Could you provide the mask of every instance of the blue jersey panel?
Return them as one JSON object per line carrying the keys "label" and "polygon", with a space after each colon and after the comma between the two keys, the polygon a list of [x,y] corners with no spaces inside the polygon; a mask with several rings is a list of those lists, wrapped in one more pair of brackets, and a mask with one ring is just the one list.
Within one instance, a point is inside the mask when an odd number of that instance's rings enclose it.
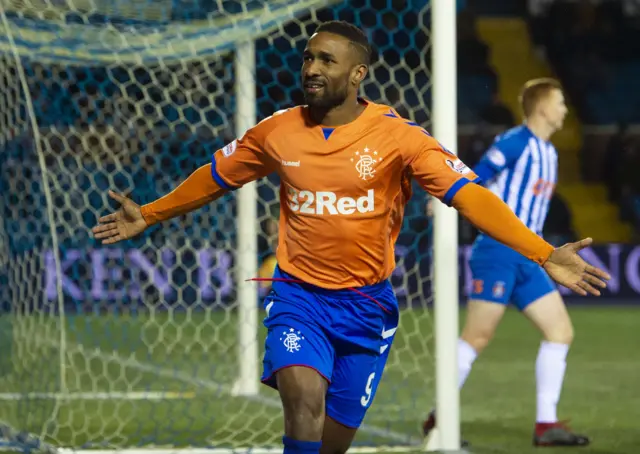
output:
{"label": "blue jersey panel", "polygon": [[535,136],[527,126],[522,125],[511,129],[496,137],[494,143],[481,159],[474,170],[482,179],[486,187],[507,203],[524,224],[537,233],[541,232],[548,212],[550,200],[553,194],[557,180],[557,153],[552,144]]}
{"label": "blue jersey panel", "polygon": [[386,281],[376,285],[350,290],[327,290],[305,283],[286,273],[278,267],[275,272],[272,290],[263,303],[267,314],[264,323],[268,331],[265,346],[262,381],[271,387],[277,388],[276,371],[293,366],[302,366],[314,369],[330,383],[326,398],[326,411],[329,416],[348,427],[359,427],[374,397],[398,323],[398,304],[390,284]]}

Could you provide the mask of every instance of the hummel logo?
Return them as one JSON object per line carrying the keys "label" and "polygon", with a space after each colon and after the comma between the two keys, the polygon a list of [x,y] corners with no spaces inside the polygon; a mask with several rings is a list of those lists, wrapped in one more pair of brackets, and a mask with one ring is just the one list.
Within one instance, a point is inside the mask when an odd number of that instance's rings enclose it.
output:
{"label": "hummel logo", "polygon": [[282,160],[282,164],[283,166],[300,167],[300,161],[288,161]]}

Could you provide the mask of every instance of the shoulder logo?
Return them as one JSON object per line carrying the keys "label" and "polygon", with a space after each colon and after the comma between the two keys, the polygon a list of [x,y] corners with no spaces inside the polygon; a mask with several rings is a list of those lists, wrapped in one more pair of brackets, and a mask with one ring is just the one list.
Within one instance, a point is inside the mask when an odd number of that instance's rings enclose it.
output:
{"label": "shoulder logo", "polygon": [[453,160],[454,159],[446,158],[446,163],[450,168],[456,172],[464,175],[470,172],[470,170],[461,160],[457,159]]}
{"label": "shoulder logo", "polygon": [[506,165],[506,157],[497,147],[493,146],[488,151],[486,155],[488,160],[498,167],[502,167]]}
{"label": "shoulder logo", "polygon": [[282,165],[288,167],[300,167],[300,160],[296,161],[292,161],[282,160]]}
{"label": "shoulder logo", "polygon": [[222,150],[223,156],[228,157],[232,155],[235,151],[237,147],[237,140],[235,140],[223,147]]}
{"label": "shoulder logo", "polygon": [[373,151],[366,147],[365,147],[362,152],[358,150],[350,160],[351,162],[355,162],[355,170],[359,173],[359,177],[365,180],[373,178],[376,171],[373,167],[377,162],[381,162],[384,158],[378,156],[378,151]]}

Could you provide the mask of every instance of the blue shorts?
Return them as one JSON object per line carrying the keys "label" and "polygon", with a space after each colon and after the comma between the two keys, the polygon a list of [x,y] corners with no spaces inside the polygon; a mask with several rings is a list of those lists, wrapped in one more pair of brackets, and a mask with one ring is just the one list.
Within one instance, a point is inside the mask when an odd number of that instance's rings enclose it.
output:
{"label": "blue shorts", "polygon": [[541,266],[527,259],[515,251],[487,237],[481,236],[474,245],[469,264],[472,276],[471,299],[488,301],[506,305],[512,303],[520,310],[524,309],[530,304],[540,298],[556,290],[556,286]]}
{"label": "blue shorts", "polygon": [[[275,373],[281,369],[293,366],[302,366],[314,369],[329,382],[326,398],[326,414],[339,423],[352,428],[358,428],[373,400],[384,369],[399,320],[398,304],[389,281],[385,281],[378,284],[356,289],[369,297],[350,290],[328,290],[304,283],[275,282],[264,302],[266,313],[264,324],[268,330],[265,345],[262,382],[277,389]],[[274,275],[276,279],[297,279],[276,267]]]}

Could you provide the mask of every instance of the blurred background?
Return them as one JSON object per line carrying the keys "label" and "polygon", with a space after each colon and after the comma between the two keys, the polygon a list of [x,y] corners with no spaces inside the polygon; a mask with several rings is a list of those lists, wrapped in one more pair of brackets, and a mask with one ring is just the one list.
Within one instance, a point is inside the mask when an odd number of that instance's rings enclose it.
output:
{"label": "blurred background", "polygon": [[[218,39],[195,60],[179,49],[173,56],[153,54],[159,49],[141,41],[137,49],[147,49],[136,58],[133,45],[110,49],[117,42],[81,29],[83,37],[70,36],[83,25],[107,24],[114,30],[135,30],[123,39],[149,39],[141,31],[147,27],[224,20],[225,16],[260,10],[261,2],[203,2],[181,1],[153,3],[139,0],[128,10],[118,3],[65,10],[64,3],[13,1],[6,14],[16,19],[17,46],[38,55],[22,59],[25,82],[29,86],[33,119],[4,120],[2,161],[6,240],[12,249],[22,251],[33,249],[35,238],[28,229],[49,229],[44,211],[28,212],[32,222],[18,215],[37,198],[45,205],[39,174],[24,170],[37,164],[32,128],[37,123],[47,167],[64,169],[52,176],[66,199],[59,202],[78,208],[64,213],[66,226],[72,220],[78,226],[58,232],[64,250],[95,246],[84,226],[92,226],[105,206],[104,192],[109,186],[131,194],[139,203],[146,203],[167,192],[235,136],[234,58],[220,32],[208,31]],[[597,255],[609,269],[613,260],[634,260],[632,245],[640,238],[640,180],[634,174],[639,161],[640,77],[640,11],[633,0],[588,1],[459,0],[457,33],[458,155],[473,167],[496,134],[522,121],[516,97],[525,80],[542,76],[557,76],[565,87],[570,110],[564,129],[552,138],[559,153],[559,182],[545,227],[545,236],[556,245],[589,235],[595,239]],[[295,20],[285,20],[256,40],[256,120],[303,101],[299,81],[300,55],[307,36],[319,21],[338,18],[352,21],[367,31],[375,49],[374,65],[363,92],[370,99],[392,105],[405,116],[428,128],[431,124],[429,4],[415,0],[355,0],[315,6],[313,16],[301,8]],[[174,231],[193,233],[191,240],[233,245],[235,199],[229,196],[223,204],[216,204],[148,233],[157,245],[176,240]],[[259,184],[260,259],[267,275],[272,267],[278,215],[277,175]],[[417,247],[428,254],[429,220],[426,195],[416,187],[400,242],[399,252]],[[16,69],[14,55],[3,53],[7,90],[19,98],[23,83],[7,75]],[[461,245],[471,245],[477,232],[461,218],[459,237]],[[620,290],[627,298],[639,294],[640,286],[625,281]],[[67,27],[53,27],[54,20],[63,20]],[[42,44],[53,35],[53,49]],[[26,104],[18,108],[27,116]],[[29,194],[20,190],[31,185]]]}
{"label": "blurred background", "polygon": [[[591,235],[597,243],[636,243],[639,237],[637,203],[639,179],[631,173],[638,161],[638,124],[640,119],[638,82],[640,69],[638,53],[640,27],[638,5],[635,1],[532,1],[526,2],[500,1],[469,1],[458,16],[458,66],[462,79],[459,94],[461,103],[459,153],[472,165],[486,148],[493,128],[521,122],[516,99],[518,90],[531,74],[553,75],[561,80],[568,98],[570,111],[564,130],[552,138],[560,153],[560,180],[546,227],[547,234],[558,241]],[[468,80],[482,80],[487,88],[477,102],[468,102],[478,90],[466,84]]]}
{"label": "blurred background", "polygon": [[[426,0],[0,0],[0,438],[21,447],[39,441],[73,447],[114,447],[151,445],[231,447],[279,442],[280,422],[274,420],[273,396],[262,389],[250,399],[238,398],[234,386],[243,354],[235,274],[238,250],[236,197],[233,193],[198,211],[152,228],[140,237],[111,248],[101,247],[89,234],[98,217],[116,208],[106,195],[108,188],[125,193],[142,205],[168,192],[238,134],[239,97],[255,93],[253,123],[303,101],[299,83],[302,49],[319,22],[341,18],[362,27],[373,44],[375,56],[362,95],[388,105],[428,129],[432,126],[431,97],[431,4]],[[585,258],[614,276],[602,299],[576,297],[563,288],[579,335],[587,339],[575,349],[577,373],[568,377],[567,407],[604,442],[592,453],[637,453],[637,380],[637,304],[640,299],[640,15],[640,4],[634,0],[457,0],[457,70],[458,154],[470,166],[475,165],[497,134],[522,121],[517,95],[527,79],[554,76],[562,82],[570,111],[563,130],[551,138],[559,153],[559,182],[545,226],[545,237],[556,246],[591,235],[596,244],[583,252]],[[391,279],[404,313],[387,374],[358,444],[420,444],[415,429],[433,398],[432,225],[430,198],[417,187],[408,205],[396,252],[398,265]],[[538,336],[513,314],[465,389],[463,427],[492,453],[526,452],[533,394],[531,373]],[[259,276],[271,275],[278,232],[278,176],[270,176],[256,185]],[[460,302],[464,305],[471,283],[467,261],[476,232],[463,218],[459,223]],[[239,89],[236,46],[250,37],[255,46],[255,80]],[[501,396],[486,397],[486,389],[499,383]],[[613,402],[602,414],[591,403]]]}

